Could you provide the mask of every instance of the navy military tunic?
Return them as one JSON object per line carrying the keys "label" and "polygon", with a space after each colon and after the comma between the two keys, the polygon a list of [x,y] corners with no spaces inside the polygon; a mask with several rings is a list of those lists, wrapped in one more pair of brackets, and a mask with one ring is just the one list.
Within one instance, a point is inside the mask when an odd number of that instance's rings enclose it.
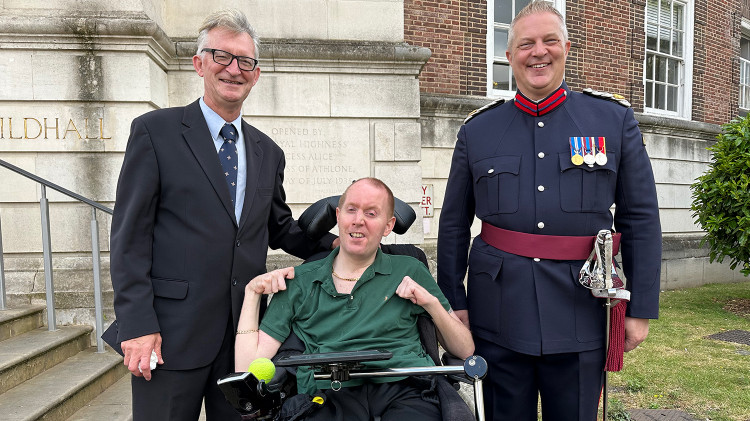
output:
{"label": "navy military tunic", "polygon": [[[584,261],[564,261],[522,257],[496,249],[476,236],[467,257],[470,243],[470,227],[475,217],[502,229],[534,234],[564,236],[595,236],[599,230],[613,228],[622,234],[621,257],[631,296],[626,316],[640,318],[657,318],[661,255],[661,232],[653,172],[632,109],[610,100],[573,92],[564,84],[547,99],[535,104],[518,94],[514,100],[481,112],[460,128],[440,217],[438,241],[438,283],[454,310],[468,309],[473,335],[519,353],[535,355],[588,351],[604,347],[605,315],[602,302],[578,283],[578,273]],[[570,137],[605,137],[606,164],[576,165],[571,160]],[[462,285],[468,268],[467,291]]]}

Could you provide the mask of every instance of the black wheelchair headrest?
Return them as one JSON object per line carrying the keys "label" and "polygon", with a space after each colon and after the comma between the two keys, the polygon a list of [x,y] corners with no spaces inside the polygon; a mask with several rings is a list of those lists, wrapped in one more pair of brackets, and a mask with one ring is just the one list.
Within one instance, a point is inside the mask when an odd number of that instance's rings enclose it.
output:
{"label": "black wheelchair headrest", "polygon": [[[317,240],[330,231],[336,224],[336,210],[340,195],[325,198],[318,201],[309,206],[300,216],[297,223],[310,239]],[[393,231],[397,234],[404,234],[416,219],[416,213],[413,208],[406,203],[397,198],[394,198],[394,216],[396,219]]]}

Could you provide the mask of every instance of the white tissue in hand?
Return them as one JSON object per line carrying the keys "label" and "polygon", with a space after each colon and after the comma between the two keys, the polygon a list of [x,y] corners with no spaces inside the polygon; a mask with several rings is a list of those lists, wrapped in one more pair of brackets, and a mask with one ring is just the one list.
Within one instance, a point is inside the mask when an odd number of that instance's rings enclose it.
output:
{"label": "white tissue in hand", "polygon": [[[158,358],[154,350],[153,349],[151,354],[150,361],[150,365],[149,363],[150,369],[152,371],[156,368],[158,360]],[[143,371],[139,364],[139,370],[142,374]]]}

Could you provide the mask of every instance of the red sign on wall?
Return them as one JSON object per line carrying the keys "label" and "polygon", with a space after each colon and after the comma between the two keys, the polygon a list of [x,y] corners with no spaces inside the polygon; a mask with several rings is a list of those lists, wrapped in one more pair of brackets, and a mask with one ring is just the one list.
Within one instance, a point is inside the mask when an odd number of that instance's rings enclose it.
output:
{"label": "red sign on wall", "polygon": [[433,184],[421,185],[422,193],[422,198],[420,208],[423,211],[422,216],[424,218],[432,218],[434,213],[433,190]]}

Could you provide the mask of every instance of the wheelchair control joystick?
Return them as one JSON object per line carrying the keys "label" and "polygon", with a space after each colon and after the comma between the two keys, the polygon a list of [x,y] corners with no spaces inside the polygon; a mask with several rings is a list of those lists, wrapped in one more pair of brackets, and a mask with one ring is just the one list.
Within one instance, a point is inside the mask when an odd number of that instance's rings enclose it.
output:
{"label": "wheelchair control joystick", "polygon": [[287,393],[281,384],[284,376],[280,376],[279,384],[269,383],[263,380],[258,380],[251,372],[240,372],[228,374],[217,381],[218,385],[231,405],[242,415],[242,419],[263,420],[272,419],[274,414],[280,409],[283,401],[286,397]]}

